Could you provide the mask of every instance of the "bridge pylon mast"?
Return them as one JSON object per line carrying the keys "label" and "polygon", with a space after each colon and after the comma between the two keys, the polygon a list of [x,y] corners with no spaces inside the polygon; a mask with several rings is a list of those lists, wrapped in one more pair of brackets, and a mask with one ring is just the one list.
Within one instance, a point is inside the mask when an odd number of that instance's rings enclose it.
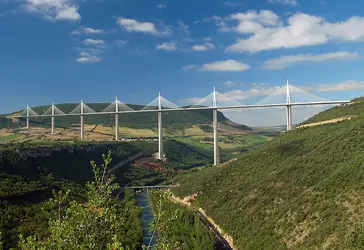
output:
{"label": "bridge pylon mast", "polygon": [[84,107],[83,100],[81,100],[80,109],[81,110],[80,114],[81,112],[80,117],[80,136],[81,140],[84,139]]}
{"label": "bridge pylon mast", "polygon": [[115,112],[116,110],[115,117],[115,141],[118,141],[119,139],[119,114],[116,112],[119,112],[118,105],[119,107],[118,103],[118,99],[116,96],[115,105]]}
{"label": "bridge pylon mast", "polygon": [[[162,117],[162,112],[160,111],[158,111],[158,147],[159,151],[158,155],[158,159],[163,160],[164,156],[163,147],[163,134]],[[158,102],[158,110],[162,110],[161,97],[160,93],[159,91]]]}
{"label": "bridge pylon mast", "polygon": [[29,105],[27,105],[26,110],[26,129],[29,129]]}
{"label": "bridge pylon mast", "polygon": [[216,94],[216,90],[214,86],[213,95],[213,126],[214,144],[214,164],[215,166],[219,164],[220,160],[219,150],[218,139],[218,116],[217,105]]}
{"label": "bridge pylon mast", "polygon": [[55,133],[55,115],[54,117],[55,113],[55,107],[53,102],[52,101],[51,112],[51,134],[54,135]]}
{"label": "bridge pylon mast", "polygon": [[287,131],[288,131],[292,129],[292,112],[291,97],[290,93],[289,82],[287,78],[286,93],[286,113]]}

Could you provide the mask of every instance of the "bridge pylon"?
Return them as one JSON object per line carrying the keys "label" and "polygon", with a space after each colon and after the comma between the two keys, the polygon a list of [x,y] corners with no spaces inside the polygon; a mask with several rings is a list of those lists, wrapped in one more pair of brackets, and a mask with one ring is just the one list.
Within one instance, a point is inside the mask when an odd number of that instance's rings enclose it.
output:
{"label": "bridge pylon", "polygon": [[55,133],[55,115],[54,117],[55,113],[55,108],[54,103],[52,103],[51,110],[51,135],[54,135]]}
{"label": "bridge pylon", "polygon": [[286,93],[286,115],[287,131],[291,130],[292,128],[292,108],[291,101],[290,88],[288,79],[287,78]]}
{"label": "bridge pylon", "polygon": [[115,141],[118,141],[119,139],[119,114],[116,112],[119,112],[118,98],[116,96],[115,107],[115,112],[116,110],[115,117]]}
{"label": "bridge pylon", "polygon": [[27,105],[26,112],[26,129],[29,129],[29,105]]}
{"label": "bridge pylon", "polygon": [[83,100],[81,100],[80,109],[81,113],[80,111],[80,136],[81,140],[84,139],[84,105]]}
{"label": "bridge pylon", "polygon": [[213,126],[214,144],[214,164],[215,166],[219,164],[220,160],[219,150],[218,137],[218,116],[217,105],[216,94],[216,90],[214,87],[213,94]]}
{"label": "bridge pylon", "polygon": [[158,101],[158,137],[158,158],[159,160],[163,160],[164,156],[163,147],[163,134],[162,117],[162,112],[159,110],[162,110],[161,96],[159,92]]}

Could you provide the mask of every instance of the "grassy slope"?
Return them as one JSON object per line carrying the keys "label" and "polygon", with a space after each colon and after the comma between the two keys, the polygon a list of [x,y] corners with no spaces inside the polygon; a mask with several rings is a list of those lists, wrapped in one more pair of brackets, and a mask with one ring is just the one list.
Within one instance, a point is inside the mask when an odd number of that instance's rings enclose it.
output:
{"label": "grassy slope", "polygon": [[[361,198],[364,194],[364,115],[338,123],[298,129],[283,134],[252,152],[241,155],[236,161],[223,168],[211,168],[187,176],[179,181],[181,186],[173,190],[177,195],[182,196],[199,193],[196,201],[196,205],[203,207],[210,216],[228,233],[234,238],[234,244],[240,249],[315,249],[319,248],[342,249],[344,244],[344,238],[354,225],[364,219],[364,202]],[[340,107],[340,112],[326,111],[315,119],[331,119],[338,115],[353,114],[353,106]],[[364,109],[364,102],[356,106],[355,114],[360,114]]]}
{"label": "grassy slope", "polygon": [[303,124],[307,124],[317,122],[326,121],[332,119],[338,118],[345,117],[360,115],[360,114],[363,110],[364,106],[364,98],[356,98],[349,104],[343,105],[339,105],[322,112],[314,116],[302,123]]}

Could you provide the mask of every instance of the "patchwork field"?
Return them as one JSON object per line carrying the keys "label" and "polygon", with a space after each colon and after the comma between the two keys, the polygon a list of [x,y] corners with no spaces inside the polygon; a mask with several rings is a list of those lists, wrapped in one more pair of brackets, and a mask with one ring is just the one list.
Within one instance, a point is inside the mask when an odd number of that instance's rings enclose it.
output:
{"label": "patchwork field", "polygon": [[[56,126],[54,135],[52,135],[50,127],[42,126],[31,126],[30,129],[21,128],[13,129],[0,129],[0,144],[16,142],[36,142],[59,141],[75,141],[80,140],[80,130],[78,123],[69,127],[60,128]],[[233,123],[229,125],[221,123],[219,126],[219,141],[221,149],[229,151],[233,151],[269,141],[271,137],[263,135],[258,131],[251,129],[246,130],[246,126],[240,125]],[[190,127],[178,129],[172,129],[170,128],[164,129],[164,137],[176,140],[204,150],[213,150],[213,136],[211,124],[200,124],[198,125],[191,125]],[[115,132],[115,128],[110,126],[91,124],[85,124],[85,141],[110,141],[114,140]],[[119,136],[120,140],[127,140],[142,139],[155,140],[158,135],[157,128],[134,128],[121,126],[119,129]]]}

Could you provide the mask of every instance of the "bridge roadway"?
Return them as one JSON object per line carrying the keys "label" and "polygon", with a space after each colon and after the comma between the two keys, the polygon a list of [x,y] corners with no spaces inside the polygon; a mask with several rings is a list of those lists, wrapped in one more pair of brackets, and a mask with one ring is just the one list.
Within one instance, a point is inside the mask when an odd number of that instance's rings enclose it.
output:
{"label": "bridge roadway", "polygon": [[292,102],[289,89],[288,80],[287,83],[287,94],[286,103],[258,104],[250,105],[218,106],[217,103],[216,91],[213,92],[213,106],[197,106],[185,108],[176,107],[172,108],[163,108],[161,101],[162,101],[162,97],[159,94],[158,101],[158,106],[150,106],[154,109],[130,110],[119,110],[117,98],[115,104],[115,111],[108,111],[96,112],[89,108],[87,112],[85,112],[85,104],[81,100],[80,108],[80,112],[72,112],[68,114],[63,113],[55,113],[55,107],[53,103],[51,107],[52,111],[51,114],[44,114],[40,115],[32,111],[27,105],[26,115],[12,116],[15,118],[26,118],[26,128],[29,129],[29,119],[35,117],[51,117],[51,133],[53,136],[55,129],[55,117],[74,116],[80,116],[80,136],[81,140],[84,139],[85,130],[84,127],[84,116],[97,115],[115,115],[115,141],[119,141],[119,114],[138,113],[147,113],[154,112],[158,114],[158,160],[164,160],[165,158],[163,147],[163,133],[162,112],[184,111],[213,110],[213,120],[214,150],[213,148],[214,159],[213,164],[217,166],[220,162],[220,158],[218,136],[218,117],[217,112],[218,110],[241,109],[261,108],[282,107],[286,107],[286,112],[287,130],[291,130],[293,128],[292,115],[292,106],[299,106],[322,105],[333,105],[349,103],[348,99],[344,101],[328,101],[324,100],[314,101]]}
{"label": "bridge roadway", "polygon": [[[118,114],[137,113],[160,112],[183,111],[187,111],[210,110],[216,110],[239,109],[262,108],[281,107],[285,107],[288,105],[285,103],[283,104],[275,104],[253,105],[227,106],[211,107],[200,107],[178,108],[152,109],[150,110],[141,110],[119,111],[103,112],[99,112],[81,113],[85,116],[92,115],[103,115]],[[287,104],[293,106],[305,106],[316,105],[343,104],[350,103],[350,100],[345,100],[341,101],[324,101],[312,102],[292,103]],[[42,117],[51,117],[74,116],[80,116],[80,113],[69,113],[67,114],[56,114],[28,115],[30,116],[22,115],[13,116],[11,117],[18,118]]]}

